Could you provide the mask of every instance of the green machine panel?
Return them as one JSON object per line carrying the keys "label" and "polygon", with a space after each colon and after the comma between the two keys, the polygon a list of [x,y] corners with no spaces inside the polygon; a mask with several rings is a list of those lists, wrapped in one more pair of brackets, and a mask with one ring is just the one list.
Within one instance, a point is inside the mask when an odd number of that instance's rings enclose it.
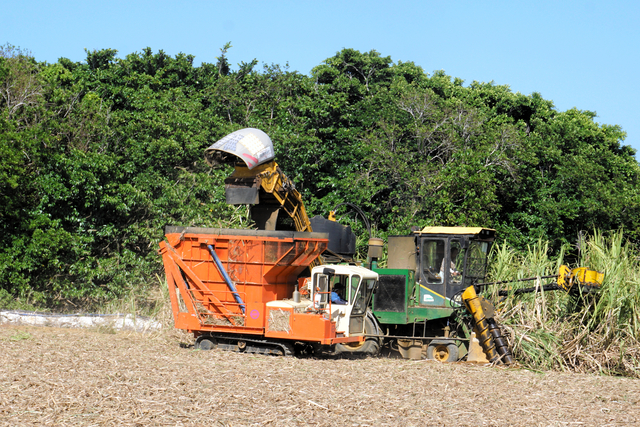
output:
{"label": "green machine panel", "polygon": [[407,324],[448,317],[453,313],[453,309],[440,307],[435,304],[426,304],[420,300],[425,290],[415,281],[415,270],[399,269],[373,269],[380,275],[377,289],[372,301],[372,309],[373,313],[381,324]]}
{"label": "green machine panel", "polygon": [[406,324],[408,319],[407,316],[407,311],[409,304],[410,293],[415,282],[413,270],[401,269],[374,269],[379,275],[378,286],[372,300],[372,311],[380,323],[391,324]]}

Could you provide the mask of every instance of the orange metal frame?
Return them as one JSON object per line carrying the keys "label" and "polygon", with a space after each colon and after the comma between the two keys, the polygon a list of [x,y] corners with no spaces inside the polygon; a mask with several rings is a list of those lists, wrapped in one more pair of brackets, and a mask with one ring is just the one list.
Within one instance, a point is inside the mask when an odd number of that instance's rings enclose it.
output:
{"label": "orange metal frame", "polygon": [[[291,298],[301,272],[313,262],[327,247],[327,239],[301,237],[296,233],[294,237],[272,237],[267,233],[252,235],[233,235],[233,230],[191,229],[186,228],[180,233],[167,233],[167,240],[160,243],[160,252],[162,256],[176,328],[183,329],[199,334],[203,332],[214,332],[263,335],[267,337],[319,342],[323,344],[354,341],[359,339],[336,337],[335,324],[322,313],[297,313],[294,309],[266,307],[267,302]],[[244,314],[212,258],[207,245],[211,245],[220,259],[224,268],[236,287],[239,295],[246,307]],[[288,311],[284,318],[289,320],[289,326],[278,330],[269,330],[269,317],[272,310],[279,310],[278,316]]]}

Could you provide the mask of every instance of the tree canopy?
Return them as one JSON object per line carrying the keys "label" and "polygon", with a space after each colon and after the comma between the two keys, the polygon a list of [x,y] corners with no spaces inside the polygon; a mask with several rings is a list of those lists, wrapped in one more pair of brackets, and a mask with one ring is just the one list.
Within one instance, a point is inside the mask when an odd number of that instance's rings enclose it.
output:
{"label": "tree canopy", "polygon": [[[593,112],[576,110],[559,111],[539,94],[513,93],[508,86],[477,82],[467,84],[438,70],[430,74],[411,62],[397,62],[374,51],[342,50],[313,69],[308,77],[276,64],[260,66],[255,58],[232,69],[226,57],[228,43],[215,64],[192,65],[195,57],[181,53],[174,57],[147,48],[120,58],[114,49],[86,52],[86,61],[76,63],[64,58],[53,64],[39,62],[26,51],[5,44],[0,50],[0,222],[4,235],[0,247],[0,296],[42,304],[84,304],[120,297],[131,289],[153,283],[161,265],[156,250],[165,225],[248,227],[246,211],[225,205],[223,181],[231,170],[211,168],[204,163],[203,150],[227,133],[246,127],[262,128],[274,141],[277,162],[302,192],[309,213],[324,215],[341,201],[355,203],[366,213],[377,235],[406,234],[411,225],[478,225],[495,228],[510,245],[520,249],[542,237],[556,244],[574,243],[580,231],[622,229],[633,242],[640,238],[639,166],[620,126],[597,123]],[[357,231],[362,226],[347,217]]]}

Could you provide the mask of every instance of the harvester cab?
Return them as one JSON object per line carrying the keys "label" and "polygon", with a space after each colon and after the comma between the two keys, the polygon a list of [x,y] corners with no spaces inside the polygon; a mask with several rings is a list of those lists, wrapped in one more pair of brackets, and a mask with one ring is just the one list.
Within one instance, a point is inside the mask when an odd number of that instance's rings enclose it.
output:
{"label": "harvester cab", "polygon": [[[482,281],[486,275],[487,261],[490,249],[495,237],[495,230],[477,227],[426,227],[421,230],[413,232],[418,256],[416,257],[418,292],[414,297],[420,305],[435,307],[457,307],[460,303],[451,301],[468,287]],[[393,258],[393,265],[398,262]]]}
{"label": "harvester cab", "polygon": [[336,323],[336,333],[344,336],[363,335],[365,331],[365,316],[378,278],[378,274],[368,269],[359,266],[339,265],[334,265],[330,267],[324,266],[315,267],[312,271],[311,290],[311,309],[330,313],[331,320]]}
{"label": "harvester cab", "polygon": [[[495,230],[477,227],[425,227],[406,236],[389,236],[387,268],[375,270],[385,277],[381,278],[380,292],[385,295],[384,299],[377,296],[374,302],[374,310],[384,317],[383,312],[390,313],[385,317],[397,319],[399,313],[407,321],[417,313],[419,318],[449,317],[451,310],[461,306],[460,295],[465,288],[485,280],[488,256],[495,237]],[[407,285],[402,293],[395,291],[399,284],[400,276],[405,276]]]}
{"label": "harvester cab", "polygon": [[[387,269],[373,269],[380,274],[378,289],[372,303],[372,311],[386,335],[395,337],[401,352],[409,357],[425,352],[428,357],[444,361],[454,361],[470,352],[470,347],[474,342],[471,333],[474,330],[489,361],[502,360],[510,362],[511,358],[506,341],[493,319],[493,306],[489,301],[476,294],[475,285],[483,281],[486,275],[489,252],[495,238],[495,230],[478,227],[426,227],[413,230],[410,235],[389,237]],[[472,315],[467,323],[460,320],[460,313]]]}

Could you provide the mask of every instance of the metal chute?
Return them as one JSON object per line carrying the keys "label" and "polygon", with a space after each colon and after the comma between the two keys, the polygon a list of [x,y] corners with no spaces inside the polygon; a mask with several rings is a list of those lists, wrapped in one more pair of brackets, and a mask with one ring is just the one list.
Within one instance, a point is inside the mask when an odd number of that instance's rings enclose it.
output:
{"label": "metal chute", "polygon": [[[222,138],[205,150],[205,158],[210,165],[229,164],[234,165],[234,172],[225,179],[225,194],[226,202],[231,205],[249,205],[251,218],[259,230],[294,230],[302,232],[312,232],[313,228],[309,219],[301,196],[292,180],[287,177],[274,160],[275,156],[272,140],[265,132],[254,128],[246,128],[234,132]],[[355,237],[348,227],[321,218],[315,222],[322,231],[330,233],[331,248],[340,259],[349,259],[355,251]],[[312,265],[319,265],[322,258],[319,257]],[[344,240],[336,243],[336,239]],[[291,218],[292,224],[286,218]]]}
{"label": "metal chute", "polygon": [[214,165],[228,163],[235,163],[238,157],[244,162],[249,170],[259,165],[273,160],[275,156],[272,142],[268,135],[259,129],[251,128],[246,128],[234,132],[222,138],[205,150],[205,158],[210,165]]}

